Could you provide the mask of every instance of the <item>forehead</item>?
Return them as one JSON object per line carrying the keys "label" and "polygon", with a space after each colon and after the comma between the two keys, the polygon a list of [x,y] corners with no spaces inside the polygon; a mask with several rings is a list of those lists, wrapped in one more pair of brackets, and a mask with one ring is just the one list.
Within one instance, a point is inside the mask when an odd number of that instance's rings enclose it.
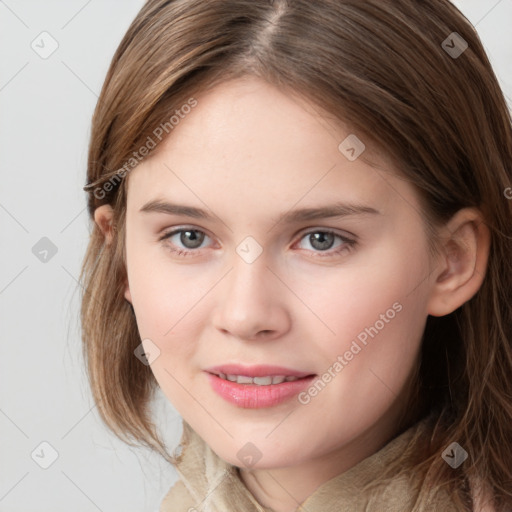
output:
{"label": "forehead", "polygon": [[339,144],[356,136],[349,128],[300,95],[285,93],[260,79],[245,77],[220,84],[208,92],[197,97],[197,105],[174,126],[170,135],[159,144],[151,157],[143,161],[129,175],[129,202],[136,202],[139,207],[148,200],[167,195],[188,199],[198,206],[202,199],[220,204],[242,202],[245,210],[251,209],[255,213],[263,207],[282,210],[300,200],[301,206],[316,205],[318,201],[377,202],[382,209],[398,191],[389,185],[394,170],[390,158],[376,151],[370,142],[362,140],[366,147],[358,159],[350,161]]}

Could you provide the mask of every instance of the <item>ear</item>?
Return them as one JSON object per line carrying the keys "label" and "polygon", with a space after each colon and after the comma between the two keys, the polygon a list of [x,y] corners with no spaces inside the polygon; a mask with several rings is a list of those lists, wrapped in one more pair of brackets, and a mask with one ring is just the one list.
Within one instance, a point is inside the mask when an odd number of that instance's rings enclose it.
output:
{"label": "ear", "polygon": [[458,211],[441,230],[440,235],[441,245],[440,252],[437,258],[437,265],[434,276],[435,278],[428,301],[428,313],[433,316],[443,316],[451,313],[474,296],[482,284],[486,270],[490,246],[490,232],[483,220],[481,212],[474,208],[466,208]]}
{"label": "ear", "polygon": [[96,208],[94,212],[94,220],[101,230],[106,240],[107,244],[111,244],[113,237],[112,227],[113,225],[113,210],[110,204],[105,204]]}
{"label": "ear", "polygon": [[[113,209],[109,204],[105,204],[100,206],[95,209],[94,214],[94,220],[101,230],[105,237],[107,244],[112,243],[113,237]],[[128,278],[126,276],[125,281],[125,288],[124,297],[128,302],[132,303],[131,294],[129,288]]]}

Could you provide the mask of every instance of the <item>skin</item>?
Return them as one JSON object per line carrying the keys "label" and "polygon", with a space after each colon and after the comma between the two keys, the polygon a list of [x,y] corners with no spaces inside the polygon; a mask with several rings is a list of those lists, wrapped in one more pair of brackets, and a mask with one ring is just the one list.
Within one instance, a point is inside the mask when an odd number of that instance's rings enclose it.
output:
{"label": "skin", "polygon": [[[428,255],[424,218],[414,188],[405,180],[394,175],[391,161],[368,143],[365,152],[352,163],[337,148],[352,131],[299,96],[281,92],[260,79],[247,77],[223,83],[197,98],[198,104],[149,157],[128,174],[126,249],[127,265],[126,299],[133,304],[141,339],[150,339],[161,351],[151,367],[160,387],[179,413],[222,459],[241,468],[241,478],[260,503],[279,512],[292,511],[325,482],[377,451],[394,437],[412,371],[417,360],[427,315],[446,315],[471,298],[481,285],[487,261],[489,234],[477,210],[464,208],[439,230],[443,248],[434,259]],[[267,409],[243,409],[225,401],[211,389],[204,368],[225,363],[274,364],[321,375],[349,348],[353,340],[398,301],[402,309],[306,406],[294,399]],[[363,214],[288,223],[278,222],[280,215],[293,209],[322,207],[336,202],[355,203],[378,209],[378,214]],[[158,212],[140,212],[142,206],[155,199],[206,209],[214,217],[210,220]],[[177,235],[159,242],[159,238],[172,228],[191,228],[206,234],[201,246],[188,255],[179,255],[170,249],[186,249],[191,239]],[[254,238],[264,251],[253,263],[246,263],[235,250],[248,235]],[[110,244],[113,240],[111,208],[107,205],[97,208],[95,218]],[[236,454],[248,441],[257,446],[263,457],[253,466],[247,469]],[[352,247],[337,236],[323,252],[309,235],[327,230],[357,242]]]}

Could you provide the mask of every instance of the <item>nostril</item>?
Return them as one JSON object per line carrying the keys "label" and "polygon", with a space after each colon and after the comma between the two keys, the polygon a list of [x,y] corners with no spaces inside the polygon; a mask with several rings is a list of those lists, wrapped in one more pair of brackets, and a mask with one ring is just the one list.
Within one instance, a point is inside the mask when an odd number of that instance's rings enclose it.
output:
{"label": "nostril", "polygon": [[257,338],[265,338],[271,336],[274,331],[270,330],[262,330],[257,333]]}

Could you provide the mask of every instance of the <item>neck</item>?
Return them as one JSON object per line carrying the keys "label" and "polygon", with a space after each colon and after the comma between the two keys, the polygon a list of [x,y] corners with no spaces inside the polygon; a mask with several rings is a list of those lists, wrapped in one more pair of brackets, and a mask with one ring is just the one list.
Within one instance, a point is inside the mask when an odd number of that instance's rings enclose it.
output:
{"label": "neck", "polygon": [[396,429],[397,423],[395,414],[383,418],[359,436],[340,448],[321,457],[309,460],[297,466],[263,469],[248,469],[240,468],[240,476],[245,485],[261,505],[276,512],[295,512],[306,499],[311,495],[323,484],[350,469],[361,461],[378,451],[397,434]]}

